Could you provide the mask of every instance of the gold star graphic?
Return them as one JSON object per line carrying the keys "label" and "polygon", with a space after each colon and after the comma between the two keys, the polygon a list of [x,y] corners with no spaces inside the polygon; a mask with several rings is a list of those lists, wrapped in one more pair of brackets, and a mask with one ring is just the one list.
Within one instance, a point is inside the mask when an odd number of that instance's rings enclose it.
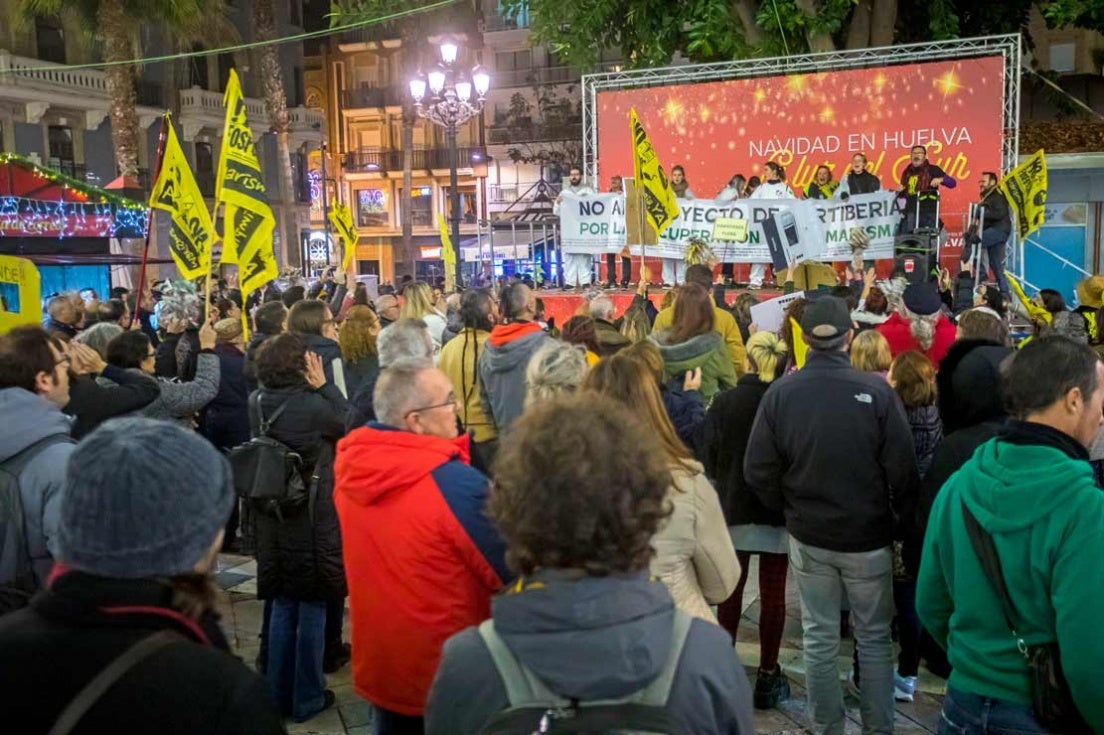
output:
{"label": "gold star graphic", "polygon": [[944,100],[953,95],[963,87],[957,76],[953,70],[949,70],[935,80],[934,84],[937,89],[942,91]]}

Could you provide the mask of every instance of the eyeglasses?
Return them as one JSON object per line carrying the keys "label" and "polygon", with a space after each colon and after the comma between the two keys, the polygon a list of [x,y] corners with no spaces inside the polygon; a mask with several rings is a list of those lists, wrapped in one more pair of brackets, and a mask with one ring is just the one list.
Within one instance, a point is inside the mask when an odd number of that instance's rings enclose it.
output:
{"label": "eyeglasses", "polygon": [[72,360],[70,356],[66,354],[59,359],[55,362],[55,367],[63,365],[71,364]]}
{"label": "eyeglasses", "polygon": [[404,418],[405,418],[415,413],[427,412],[428,411],[445,407],[452,407],[454,410],[458,402],[454,393],[450,393],[445,402],[424,407],[413,409],[404,414]]}
{"label": "eyeglasses", "polygon": [[156,357],[156,353],[155,351],[151,351],[147,354],[146,359],[151,359]]}

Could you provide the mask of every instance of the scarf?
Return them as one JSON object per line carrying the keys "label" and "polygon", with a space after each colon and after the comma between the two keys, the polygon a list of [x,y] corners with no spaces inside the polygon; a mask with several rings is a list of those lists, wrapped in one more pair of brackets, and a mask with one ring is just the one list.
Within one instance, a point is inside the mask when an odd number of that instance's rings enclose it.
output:
{"label": "scarf", "polygon": [[684,194],[689,187],[688,181],[685,179],[680,183],[682,184],[677,184],[671,181],[671,186],[677,198],[685,198]]}

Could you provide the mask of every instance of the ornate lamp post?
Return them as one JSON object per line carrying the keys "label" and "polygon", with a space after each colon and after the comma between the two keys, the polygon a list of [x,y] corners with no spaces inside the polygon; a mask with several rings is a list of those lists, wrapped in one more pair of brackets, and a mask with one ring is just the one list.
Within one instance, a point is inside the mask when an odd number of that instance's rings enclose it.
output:
{"label": "ornate lamp post", "polygon": [[441,61],[426,74],[420,73],[408,83],[418,116],[445,128],[450,161],[450,225],[452,242],[456,252],[456,286],[462,284],[462,257],[460,247],[460,197],[458,189],[457,132],[458,127],[481,113],[490,84],[490,75],[479,65],[468,71],[456,68],[460,49],[456,42],[446,38],[439,46]]}

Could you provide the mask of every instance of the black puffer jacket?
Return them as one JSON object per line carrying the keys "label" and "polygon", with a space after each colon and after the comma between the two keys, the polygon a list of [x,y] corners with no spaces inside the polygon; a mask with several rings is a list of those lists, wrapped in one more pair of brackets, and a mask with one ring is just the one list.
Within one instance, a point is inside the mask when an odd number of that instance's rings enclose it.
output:
{"label": "black puffer jacket", "polygon": [[739,378],[736,387],[722,392],[716,396],[707,413],[698,456],[704,465],[706,473],[716,486],[727,524],[731,526],[754,524],[782,527],[785,523],[783,512],[765,507],[751,488],[746,485],[744,474],[744,460],[748,442],[759,405],[770,384],[764,382],[755,374],[745,374]]}
{"label": "black puffer jacket", "polygon": [[[270,417],[287,400],[287,407],[270,428],[269,435],[302,455],[304,462],[304,480],[310,482],[313,476],[318,476],[313,516],[306,507],[282,520],[264,513],[256,513],[257,573],[258,597],[264,599],[285,597],[296,600],[325,600],[346,595],[346,586],[342,558],[340,529],[333,501],[333,465],[336,441],[345,434],[345,421],[348,405],[338,389],[330,383],[315,392],[305,384],[293,388],[260,392],[263,416]],[[257,433],[256,417],[250,416],[252,432]]]}
{"label": "black puffer jacket", "polygon": [[278,735],[286,730],[265,681],[232,655],[213,613],[195,621],[170,608],[172,589],[158,581],[108,579],[69,570],[54,579],[48,590],[35,598],[31,606],[0,619],[0,688],[7,733],[46,733],[67,704],[108,664],[137,642],[164,629],[176,632],[181,637],[142,660],[120,678],[79,721],[72,735],[114,732],[192,735],[196,733],[237,733],[241,735]]}

